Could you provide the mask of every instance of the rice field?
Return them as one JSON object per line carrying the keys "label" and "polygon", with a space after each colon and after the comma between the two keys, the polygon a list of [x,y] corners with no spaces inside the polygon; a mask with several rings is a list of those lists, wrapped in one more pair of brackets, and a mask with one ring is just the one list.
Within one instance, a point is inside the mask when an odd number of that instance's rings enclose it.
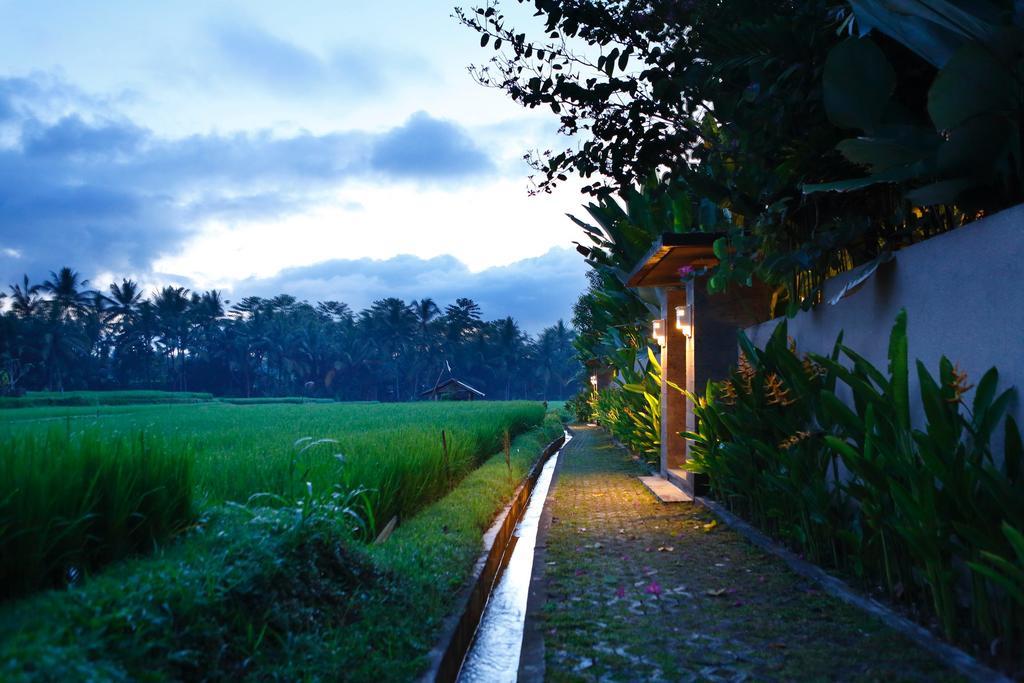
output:
{"label": "rice field", "polygon": [[[396,516],[403,520],[443,495],[488,456],[500,450],[507,432],[511,437],[542,422],[545,411],[540,403],[510,402],[383,404],[233,404],[205,402],[179,405],[103,406],[88,410],[50,407],[0,410],[0,584],[7,583],[30,564],[50,583],[69,568],[89,568],[159,543],[175,529],[185,527],[206,508],[230,502],[280,506],[362,488],[363,513],[372,529]],[[34,563],[22,562],[24,553],[35,553]],[[25,538],[35,538],[37,542],[25,547]]]}

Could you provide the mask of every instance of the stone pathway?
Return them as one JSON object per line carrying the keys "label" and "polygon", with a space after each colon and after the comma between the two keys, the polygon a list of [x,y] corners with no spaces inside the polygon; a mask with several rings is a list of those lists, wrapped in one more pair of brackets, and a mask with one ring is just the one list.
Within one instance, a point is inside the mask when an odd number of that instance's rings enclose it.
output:
{"label": "stone pathway", "polygon": [[596,427],[576,426],[574,440],[563,450],[547,508],[551,526],[539,543],[521,672],[526,679],[538,677],[542,658],[547,681],[694,681],[885,680],[928,681],[960,679],[928,654],[872,618],[824,594],[773,557],[756,549],[696,504],[660,504],[635,478],[643,469]]}

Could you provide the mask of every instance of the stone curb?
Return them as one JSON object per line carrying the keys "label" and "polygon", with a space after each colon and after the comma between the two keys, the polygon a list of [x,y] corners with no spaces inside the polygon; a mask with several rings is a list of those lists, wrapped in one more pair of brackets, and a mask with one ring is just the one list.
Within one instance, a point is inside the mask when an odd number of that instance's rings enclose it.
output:
{"label": "stone curb", "polygon": [[726,509],[719,503],[704,497],[695,497],[695,502],[710,510],[727,525],[760,549],[781,559],[796,573],[819,584],[828,594],[873,616],[931,653],[952,669],[978,683],[1012,683],[1011,679],[985,665],[964,651],[940,639],[920,625],[898,614],[880,602],[857,593],[849,585],[815,565],[802,559]]}

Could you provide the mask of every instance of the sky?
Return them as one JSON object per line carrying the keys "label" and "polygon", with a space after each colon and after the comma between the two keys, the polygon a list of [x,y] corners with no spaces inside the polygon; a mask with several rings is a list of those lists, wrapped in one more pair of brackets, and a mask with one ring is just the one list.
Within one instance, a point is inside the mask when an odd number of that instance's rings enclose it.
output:
{"label": "sky", "polygon": [[[570,183],[550,195],[529,197],[525,151],[563,147],[553,113],[522,109],[503,94],[474,84],[465,67],[489,58],[475,34],[457,24],[448,0],[396,0],[380,4],[347,0],[122,2],[0,0],[0,243],[0,282],[40,281],[65,264],[77,270],[97,289],[128,276],[151,288],[169,284],[225,291],[228,299],[285,292],[310,300],[341,300],[359,309],[384,296],[431,297],[443,305],[462,295],[478,300],[487,319],[514,315],[530,333],[571,315],[571,305],[585,286],[584,264],[571,245],[581,235],[565,214],[581,215],[583,198]],[[510,4],[508,13],[529,26],[530,15]]]}

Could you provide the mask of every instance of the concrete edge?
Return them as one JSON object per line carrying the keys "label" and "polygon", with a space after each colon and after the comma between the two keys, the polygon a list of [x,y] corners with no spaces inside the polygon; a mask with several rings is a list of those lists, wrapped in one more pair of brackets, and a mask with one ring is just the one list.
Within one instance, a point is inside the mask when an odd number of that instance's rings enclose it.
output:
{"label": "concrete edge", "polygon": [[[565,459],[560,457],[554,469],[545,502],[538,525],[533,565],[524,621],[524,629],[517,678],[518,683],[544,683],[546,671],[544,633],[538,620],[537,615],[547,600],[547,586],[545,577],[547,550],[546,540],[552,523],[551,499],[556,488]],[[567,424],[565,428],[570,436],[575,436],[573,431]]]}
{"label": "concrete edge", "polygon": [[745,537],[748,542],[784,561],[792,571],[818,584],[830,595],[875,617],[932,654],[955,671],[978,683],[1012,683],[1011,679],[985,665],[966,652],[942,640],[920,625],[898,614],[886,605],[856,592],[849,585],[815,565],[800,558],[751,525],[727,510],[718,502],[699,496],[693,500],[712,512],[731,528]]}

